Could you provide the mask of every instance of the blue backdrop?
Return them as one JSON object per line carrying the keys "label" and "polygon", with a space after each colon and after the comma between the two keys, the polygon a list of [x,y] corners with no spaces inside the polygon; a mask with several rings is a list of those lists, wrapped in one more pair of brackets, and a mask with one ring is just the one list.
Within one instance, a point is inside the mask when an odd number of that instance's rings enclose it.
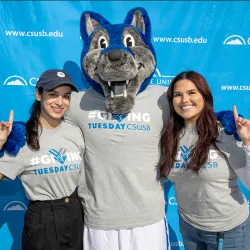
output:
{"label": "blue backdrop", "polygon": [[[88,84],[84,80],[79,68],[82,45],[79,29],[79,22],[81,13],[86,10],[91,10],[101,14],[112,23],[119,23],[123,21],[128,11],[132,8],[142,6],[148,11],[152,25],[152,41],[156,51],[158,62],[156,71],[151,83],[167,87],[171,79],[182,70],[193,69],[203,74],[210,84],[214,97],[216,111],[224,109],[231,109],[232,104],[236,104],[239,112],[246,118],[250,117],[249,101],[250,79],[248,72],[250,65],[250,34],[249,30],[250,16],[250,2],[244,2],[230,1],[226,2],[206,1],[141,1],[107,1],[103,2],[93,1],[19,1],[0,1],[0,120],[7,120],[11,108],[15,111],[15,120],[25,120],[29,117],[28,110],[34,99],[34,87],[40,74],[48,68],[62,68],[72,75],[74,83],[81,89],[87,88]],[[0,183],[1,196],[0,201],[0,234],[1,250],[21,250],[21,233],[27,202],[21,183],[18,179],[14,181],[5,181]],[[184,249],[178,226],[177,206],[174,191],[170,182],[165,185],[166,211],[169,223],[172,249]],[[246,197],[250,201],[250,192],[241,186]]]}

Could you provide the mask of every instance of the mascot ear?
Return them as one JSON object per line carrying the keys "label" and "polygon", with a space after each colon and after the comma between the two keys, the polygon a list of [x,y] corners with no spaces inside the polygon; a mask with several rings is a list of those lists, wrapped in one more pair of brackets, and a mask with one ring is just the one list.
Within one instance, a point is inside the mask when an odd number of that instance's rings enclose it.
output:
{"label": "mascot ear", "polygon": [[132,25],[139,29],[145,36],[149,41],[151,38],[151,26],[149,17],[147,11],[143,8],[137,7],[139,8],[134,8],[129,11],[125,19],[124,23]]}
{"label": "mascot ear", "polygon": [[99,14],[91,11],[87,11],[82,13],[80,23],[80,28],[81,36],[84,41],[86,41],[94,30],[104,25],[110,25],[110,23],[103,17]]}

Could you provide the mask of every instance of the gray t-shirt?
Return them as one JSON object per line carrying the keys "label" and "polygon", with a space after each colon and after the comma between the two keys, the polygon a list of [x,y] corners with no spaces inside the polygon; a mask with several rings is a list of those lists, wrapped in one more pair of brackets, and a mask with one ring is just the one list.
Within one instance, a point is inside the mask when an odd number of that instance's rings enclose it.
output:
{"label": "gray t-shirt", "polygon": [[198,175],[194,172],[185,170],[186,165],[191,149],[197,139],[197,134],[194,127],[186,127],[183,138],[181,136],[179,150],[176,161],[168,177],[174,184],[180,216],[189,223],[195,227],[202,230],[216,232],[229,230],[244,222],[247,218],[249,213],[248,203],[246,199],[239,188],[235,171],[246,166],[246,159],[244,150],[235,140],[232,136],[226,135],[223,128],[220,128],[220,133],[217,144],[221,151],[225,153],[228,159],[226,159],[212,147],[210,148],[208,162],[203,166]]}
{"label": "gray t-shirt", "polygon": [[[104,97],[92,89],[88,89],[85,93],[73,94],[70,110],[68,117],[81,128],[85,138],[86,149],[85,156],[86,185],[79,189],[79,194],[82,198],[85,209],[85,220],[88,227],[100,229],[113,229],[132,228],[152,224],[157,222],[164,218],[165,213],[164,208],[165,204],[163,190],[157,178],[156,166],[158,162],[159,153],[158,150],[158,144],[163,121],[167,119],[168,115],[168,107],[167,100],[164,88],[159,86],[150,86],[136,97],[135,105],[132,110],[126,117],[116,116],[116,120],[106,109],[104,103]],[[164,112],[161,111],[163,106]]]}
{"label": "gray t-shirt", "polygon": [[15,157],[5,154],[3,158],[0,158],[0,173],[1,173],[8,178],[14,179],[18,176],[20,178],[25,190],[27,196],[29,200],[53,200],[68,196],[73,192],[80,183],[80,171],[83,166],[84,141],[81,130],[75,125],[68,121],[62,121],[58,127],[54,129],[43,129],[40,138],[39,136],[40,150],[38,151],[31,150],[26,144],[20,151],[19,154]]}

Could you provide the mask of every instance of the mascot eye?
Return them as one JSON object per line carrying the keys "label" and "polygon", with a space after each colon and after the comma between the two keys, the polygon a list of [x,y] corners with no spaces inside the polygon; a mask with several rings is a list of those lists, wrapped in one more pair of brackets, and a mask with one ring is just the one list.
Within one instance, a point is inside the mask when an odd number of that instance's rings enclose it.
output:
{"label": "mascot eye", "polygon": [[123,42],[126,47],[134,47],[135,45],[135,40],[133,36],[129,34],[128,34],[126,35],[125,36]]}
{"label": "mascot eye", "polygon": [[100,49],[104,49],[108,47],[108,43],[107,39],[103,36],[101,36],[98,41],[98,48]]}

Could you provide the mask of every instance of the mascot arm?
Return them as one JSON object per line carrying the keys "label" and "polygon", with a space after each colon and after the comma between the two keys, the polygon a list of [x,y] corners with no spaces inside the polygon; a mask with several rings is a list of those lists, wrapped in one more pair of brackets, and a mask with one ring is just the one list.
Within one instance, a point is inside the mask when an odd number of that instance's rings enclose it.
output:
{"label": "mascot arm", "polygon": [[81,108],[80,108],[83,96],[85,93],[85,91],[82,91],[78,93],[73,92],[71,96],[71,100],[69,109],[67,111],[64,116],[64,117],[66,120],[70,120],[73,123],[77,124],[77,118],[78,120],[80,113],[81,115]]}
{"label": "mascot arm", "polygon": [[26,130],[25,123],[21,122],[14,122],[12,128],[12,130],[7,140],[0,151],[0,158],[4,156],[4,153],[6,153],[12,156],[16,156],[21,148],[25,145],[26,139]]}

